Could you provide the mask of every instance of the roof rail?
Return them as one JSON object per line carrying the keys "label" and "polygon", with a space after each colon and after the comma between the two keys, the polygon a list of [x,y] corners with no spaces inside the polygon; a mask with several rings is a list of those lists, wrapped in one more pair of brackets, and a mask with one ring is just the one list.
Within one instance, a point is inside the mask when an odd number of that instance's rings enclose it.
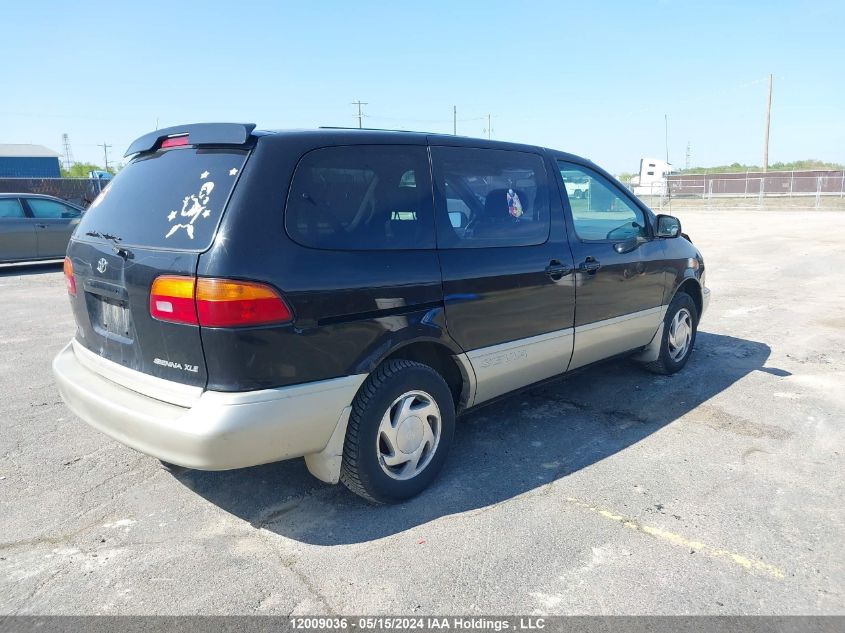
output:
{"label": "roof rail", "polygon": [[435,134],[437,133],[424,131],[399,129],[379,128],[363,128],[355,127],[333,126],[319,126],[318,129],[335,130],[350,130],[366,132],[367,131],[399,132],[418,134]]}

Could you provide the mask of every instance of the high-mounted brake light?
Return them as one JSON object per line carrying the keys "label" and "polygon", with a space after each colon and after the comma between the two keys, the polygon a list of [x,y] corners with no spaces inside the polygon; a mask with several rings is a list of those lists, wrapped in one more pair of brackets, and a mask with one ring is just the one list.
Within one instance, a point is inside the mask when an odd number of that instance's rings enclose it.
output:
{"label": "high-mounted brake light", "polygon": [[76,296],[77,292],[72,262],[69,257],[65,257],[64,261],[63,270],[66,282],[68,293],[72,296]]}
{"label": "high-mounted brake light", "polygon": [[290,322],[292,314],[282,297],[271,287],[261,283],[211,278],[198,278],[165,275],[155,279],[150,293],[150,314],[158,320],[212,327],[240,327]]}
{"label": "high-mounted brake light", "polygon": [[164,139],[161,144],[161,148],[164,149],[174,147],[185,146],[189,144],[189,136],[186,134],[182,135],[170,137]]}

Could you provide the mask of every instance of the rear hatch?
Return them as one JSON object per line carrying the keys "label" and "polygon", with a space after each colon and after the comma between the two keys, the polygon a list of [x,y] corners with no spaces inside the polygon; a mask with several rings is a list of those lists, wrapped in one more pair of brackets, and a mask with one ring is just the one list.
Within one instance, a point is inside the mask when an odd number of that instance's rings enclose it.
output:
{"label": "rear hatch", "polygon": [[67,255],[72,268],[71,303],[78,328],[75,341],[91,352],[126,368],[160,378],[202,388],[206,383],[206,369],[199,326],[156,319],[151,314],[150,291],[155,278],[164,275],[195,276],[200,253],[211,247],[227,203],[248,156],[248,148],[231,146],[191,145],[188,135],[170,136],[165,132],[154,139],[114,179],[85,213],[69,245]]}

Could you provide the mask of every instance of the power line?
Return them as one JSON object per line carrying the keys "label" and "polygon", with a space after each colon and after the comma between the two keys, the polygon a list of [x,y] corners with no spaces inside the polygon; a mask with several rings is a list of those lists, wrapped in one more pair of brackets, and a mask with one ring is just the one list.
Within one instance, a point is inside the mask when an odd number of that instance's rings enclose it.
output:
{"label": "power line", "polygon": [[362,106],[369,104],[366,102],[362,102],[359,100],[352,102],[352,105],[357,105],[358,111],[357,117],[358,119],[358,126],[360,130],[363,126],[362,125],[362,120],[365,115],[363,113]]}
{"label": "power line", "polygon": [[487,114],[486,116],[487,122],[487,127],[483,130],[486,132],[488,140],[492,138],[492,133],[493,131],[491,121],[491,114]]}
{"label": "power line", "polygon": [[113,146],[109,145],[108,146],[105,142],[100,145],[97,145],[103,147],[104,153],[104,158],[105,166],[104,168],[107,172],[109,167],[108,164],[108,150]]}
{"label": "power line", "polygon": [[[385,116],[378,114],[369,114],[363,115],[367,118],[375,120],[394,121],[420,123],[429,123],[433,124],[440,123],[446,123],[450,121],[450,119],[415,119],[404,117],[399,117]],[[486,115],[477,117],[457,118],[457,122],[465,122],[486,120]],[[454,119],[451,120],[454,124]]]}
{"label": "power line", "polygon": [[773,78],[771,73],[768,76],[768,93],[766,117],[765,128],[764,153],[762,169],[763,172],[767,172],[768,168],[769,143],[770,125],[770,120],[772,96],[772,82]]}

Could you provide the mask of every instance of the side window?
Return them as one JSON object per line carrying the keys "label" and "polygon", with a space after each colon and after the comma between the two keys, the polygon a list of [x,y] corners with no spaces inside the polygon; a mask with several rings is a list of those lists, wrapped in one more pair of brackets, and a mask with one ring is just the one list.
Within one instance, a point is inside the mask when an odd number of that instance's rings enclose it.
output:
{"label": "side window", "polygon": [[11,198],[13,199],[0,199],[0,218],[24,218],[25,216],[23,209],[20,203],[17,199]]}
{"label": "side window", "polygon": [[572,213],[576,233],[581,240],[624,240],[638,236],[649,237],[643,212],[614,185],[600,174],[580,165],[558,161],[559,167]]}
{"label": "side window", "polygon": [[322,249],[351,250],[429,249],[435,246],[433,211],[427,150],[418,146],[373,145],[329,147],[313,150],[301,159],[294,173],[285,211],[285,227],[291,238],[305,246]]}
{"label": "side window", "polygon": [[433,172],[438,198],[438,246],[442,248],[472,248],[537,245],[547,241],[550,228],[548,181],[543,159],[539,155],[517,151],[452,147],[432,147]]}
{"label": "side window", "polygon": [[46,219],[68,219],[80,217],[80,212],[77,210],[60,203],[52,200],[32,198],[27,198],[27,202],[35,218]]}

